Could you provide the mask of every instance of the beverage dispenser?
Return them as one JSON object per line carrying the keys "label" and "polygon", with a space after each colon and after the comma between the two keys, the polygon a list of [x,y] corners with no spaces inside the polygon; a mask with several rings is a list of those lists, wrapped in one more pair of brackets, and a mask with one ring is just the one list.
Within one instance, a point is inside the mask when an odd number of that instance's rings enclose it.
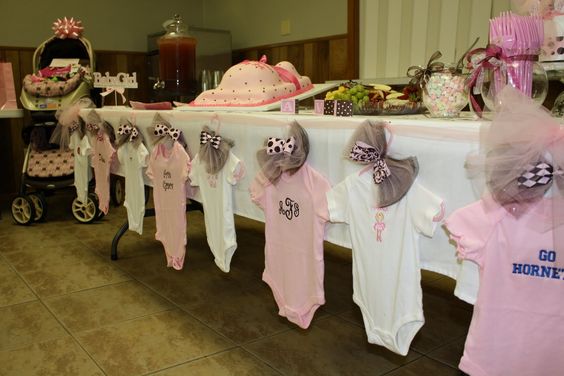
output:
{"label": "beverage dispenser", "polygon": [[158,40],[159,52],[159,69],[160,81],[159,86],[161,90],[160,96],[169,100],[176,100],[185,102],[190,101],[196,96],[197,90],[196,69],[195,71],[196,59],[196,39],[188,35],[186,26],[181,18],[177,13],[172,20],[166,20],[163,26],[167,32]]}

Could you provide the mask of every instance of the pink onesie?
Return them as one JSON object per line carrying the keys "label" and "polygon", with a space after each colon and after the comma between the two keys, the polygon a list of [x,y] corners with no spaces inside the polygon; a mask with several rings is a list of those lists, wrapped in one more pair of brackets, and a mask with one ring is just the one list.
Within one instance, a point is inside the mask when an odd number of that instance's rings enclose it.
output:
{"label": "pink onesie", "polygon": [[[454,212],[446,221],[446,225],[457,245],[459,257],[475,262],[480,267],[480,286],[471,324],[465,345],[464,353],[459,366],[461,370],[473,376],[532,376],[564,374],[564,254],[559,254],[554,250],[553,231],[542,233],[530,227],[539,217],[530,212],[517,219],[501,207],[486,212],[483,201],[479,201]],[[533,210],[545,210],[550,203],[543,199]]]}
{"label": "pink onesie", "polygon": [[328,181],[306,163],[293,175],[284,173],[275,186],[267,182],[262,185],[257,176],[251,187],[251,199],[264,210],[266,222],[265,268],[262,279],[270,286],[279,309],[279,315],[286,317],[292,322],[305,329],[309,326],[315,312],[325,301],[323,284],[324,276],[323,244],[325,225],[329,218],[326,197],[326,193],[331,187]]}
{"label": "pink onesie", "polygon": [[109,209],[109,203],[110,175],[110,171],[116,152],[111,143],[108,135],[100,130],[94,138],[93,136],[91,161],[94,172],[96,185],[95,192],[98,197],[99,203],[99,209],[105,214],[107,214]]}
{"label": "pink onesie", "polygon": [[157,145],[152,151],[146,173],[153,183],[153,194],[156,217],[157,232],[155,238],[163,243],[167,260],[167,266],[172,267],[177,270],[181,270],[183,266],[186,248],[186,183],[190,167],[190,158],[180,143],[175,141],[171,149],[167,150],[164,144]]}

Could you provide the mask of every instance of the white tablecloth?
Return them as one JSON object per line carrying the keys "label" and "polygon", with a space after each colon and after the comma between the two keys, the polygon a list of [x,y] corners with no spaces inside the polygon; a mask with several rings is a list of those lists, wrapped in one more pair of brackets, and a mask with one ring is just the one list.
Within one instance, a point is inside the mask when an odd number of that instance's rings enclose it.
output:
{"label": "white tablecloth", "polygon": [[[264,220],[263,212],[251,202],[248,191],[249,186],[258,169],[255,153],[269,136],[283,137],[290,122],[296,120],[307,130],[310,140],[310,151],[308,162],[327,177],[332,184],[337,184],[350,174],[357,173],[361,167],[344,159],[345,152],[343,148],[356,126],[365,120],[389,122],[394,134],[389,154],[399,157],[414,155],[418,158],[420,167],[418,178],[421,184],[445,200],[446,217],[455,210],[476,200],[479,196],[465,175],[464,163],[467,153],[478,149],[480,126],[488,125],[488,121],[472,121],[469,115],[457,120],[430,119],[422,115],[398,117],[362,117],[342,118],[309,114],[289,115],[278,113],[215,113],[219,118],[221,135],[235,140],[233,151],[245,164],[248,175],[236,186],[234,194],[235,213],[253,219]],[[420,259],[422,268],[444,274],[457,280],[456,295],[467,302],[474,303],[478,285],[478,271],[475,264],[457,261],[455,247],[450,243],[444,228],[438,228],[433,238],[421,237]],[[203,125],[209,125],[214,113],[210,112],[183,112],[175,110],[158,112],[177,128],[181,129],[188,144],[189,154],[193,157],[199,148],[199,134]],[[145,136],[147,146],[150,150],[152,138],[147,131],[156,112],[123,108],[104,108],[96,111],[117,130],[120,118],[124,116],[134,120]],[[332,224],[328,228],[326,240],[350,248],[350,240],[345,225]]]}

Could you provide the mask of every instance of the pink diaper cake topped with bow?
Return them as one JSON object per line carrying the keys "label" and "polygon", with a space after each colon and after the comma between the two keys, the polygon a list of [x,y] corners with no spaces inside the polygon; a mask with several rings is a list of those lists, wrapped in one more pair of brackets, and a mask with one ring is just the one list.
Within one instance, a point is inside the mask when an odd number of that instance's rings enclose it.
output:
{"label": "pink diaper cake topped with bow", "polygon": [[300,75],[292,64],[286,61],[281,62],[273,66],[267,64],[264,54],[259,61],[252,61],[246,60],[232,67],[225,73],[221,82],[216,89],[204,91],[188,106],[198,106],[202,107],[215,106],[232,106],[236,107],[259,106],[276,102],[282,99],[289,98],[305,92],[313,88],[310,77]]}

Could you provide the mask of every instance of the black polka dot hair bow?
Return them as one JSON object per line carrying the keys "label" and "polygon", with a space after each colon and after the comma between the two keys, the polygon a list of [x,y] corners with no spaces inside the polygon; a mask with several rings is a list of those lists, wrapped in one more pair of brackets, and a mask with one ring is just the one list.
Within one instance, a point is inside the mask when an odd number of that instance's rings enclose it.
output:
{"label": "black polka dot hair bow", "polygon": [[208,143],[209,142],[212,147],[218,150],[221,142],[221,136],[219,135],[213,136],[207,132],[206,131],[202,131],[200,135],[200,144],[204,145]]}
{"label": "black polka dot hair bow", "polygon": [[131,142],[135,140],[139,135],[139,133],[138,129],[134,126],[129,124],[122,124],[118,129],[118,134],[123,136],[128,135],[129,135],[129,139],[127,139]]}
{"label": "black polka dot hair bow", "polygon": [[180,130],[174,128],[170,128],[166,126],[167,125],[161,123],[157,123],[155,126],[154,132],[155,136],[162,136],[169,135],[173,140],[177,140],[180,136]]}
{"label": "black polka dot hair bow", "polygon": [[273,137],[269,137],[267,143],[267,154],[270,155],[277,154],[281,153],[292,154],[295,148],[295,144],[296,142],[294,137],[291,137],[285,141],[282,139]]}
{"label": "black polka dot hair bow", "polygon": [[356,141],[350,153],[350,158],[355,161],[363,163],[373,163],[373,179],[375,184],[381,184],[385,179],[391,175],[391,173],[385,161],[375,148],[361,141]]}

